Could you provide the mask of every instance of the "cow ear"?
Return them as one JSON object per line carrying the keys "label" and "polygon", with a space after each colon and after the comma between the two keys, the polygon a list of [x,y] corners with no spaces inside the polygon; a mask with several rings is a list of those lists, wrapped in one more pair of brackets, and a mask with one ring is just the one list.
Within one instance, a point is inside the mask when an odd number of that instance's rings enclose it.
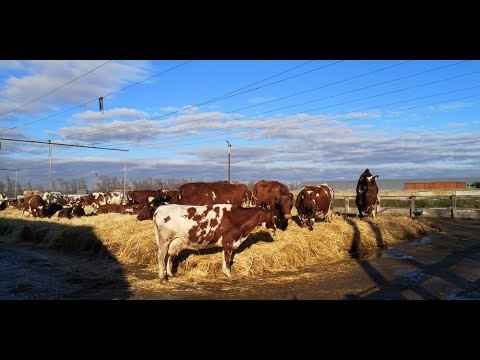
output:
{"label": "cow ear", "polygon": [[379,178],[379,175],[375,175],[377,176],[374,176],[374,180],[375,179]]}

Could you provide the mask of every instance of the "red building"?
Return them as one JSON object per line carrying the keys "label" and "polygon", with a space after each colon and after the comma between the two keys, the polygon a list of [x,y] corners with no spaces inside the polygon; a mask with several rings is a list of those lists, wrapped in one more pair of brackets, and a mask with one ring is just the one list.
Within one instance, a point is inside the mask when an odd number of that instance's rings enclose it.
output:
{"label": "red building", "polygon": [[422,182],[418,183],[404,183],[404,189],[407,190],[432,190],[453,189],[466,189],[466,185],[468,185],[464,182]]}

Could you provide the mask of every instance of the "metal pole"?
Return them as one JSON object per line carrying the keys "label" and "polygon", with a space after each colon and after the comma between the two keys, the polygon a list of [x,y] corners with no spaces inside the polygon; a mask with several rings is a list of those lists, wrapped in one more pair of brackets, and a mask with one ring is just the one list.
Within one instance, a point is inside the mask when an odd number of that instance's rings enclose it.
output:
{"label": "metal pole", "polygon": [[123,200],[122,202],[124,206],[126,203],[126,159],[125,157],[124,164],[124,173],[123,190]]}
{"label": "metal pole", "polygon": [[227,140],[228,148],[228,181],[230,184],[230,151],[231,145]]}
{"label": "metal pole", "polygon": [[15,199],[17,199],[17,185],[18,173],[18,169],[14,170],[16,171],[15,186]]}
{"label": "metal pole", "polygon": [[50,163],[49,180],[49,191],[52,192],[52,145],[50,139],[49,141],[49,159]]}
{"label": "metal pole", "polygon": [[98,186],[97,173],[95,173],[95,192],[98,192]]}

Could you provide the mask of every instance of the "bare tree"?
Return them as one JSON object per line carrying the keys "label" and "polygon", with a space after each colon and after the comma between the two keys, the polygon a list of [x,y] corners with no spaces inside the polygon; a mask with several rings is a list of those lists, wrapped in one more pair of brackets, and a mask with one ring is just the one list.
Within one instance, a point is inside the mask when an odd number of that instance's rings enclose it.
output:
{"label": "bare tree", "polygon": [[[123,189],[123,179],[119,179],[118,177],[114,176],[109,176],[101,175],[103,176],[98,176],[98,191],[103,192],[114,191],[112,190],[119,189]],[[128,184],[125,185],[128,187]]]}
{"label": "bare tree", "polygon": [[147,178],[143,179],[128,179],[131,184],[129,188],[135,190],[156,190],[160,189],[169,190],[176,190],[182,185],[186,183],[193,182],[193,179],[184,178],[176,179],[172,178],[164,180],[159,178]]}

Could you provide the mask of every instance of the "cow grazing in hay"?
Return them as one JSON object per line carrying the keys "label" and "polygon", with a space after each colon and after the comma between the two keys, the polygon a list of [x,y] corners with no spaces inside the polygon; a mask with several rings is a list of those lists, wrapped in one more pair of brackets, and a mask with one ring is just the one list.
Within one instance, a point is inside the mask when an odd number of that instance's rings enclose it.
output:
{"label": "cow grazing in hay", "polygon": [[317,217],[323,217],[327,222],[331,222],[333,212],[334,200],[334,191],[328,184],[322,184],[318,186],[307,186],[303,187],[297,196],[295,205],[302,228],[305,222],[309,230],[313,232],[313,224]]}
{"label": "cow grazing in hay", "polygon": [[266,207],[273,210],[280,224],[279,228],[285,231],[288,225],[288,221],[291,217],[291,211],[294,201],[294,197],[292,193],[290,193],[287,186],[277,181],[271,181],[261,180],[254,185],[253,190],[253,201],[257,207]]}

